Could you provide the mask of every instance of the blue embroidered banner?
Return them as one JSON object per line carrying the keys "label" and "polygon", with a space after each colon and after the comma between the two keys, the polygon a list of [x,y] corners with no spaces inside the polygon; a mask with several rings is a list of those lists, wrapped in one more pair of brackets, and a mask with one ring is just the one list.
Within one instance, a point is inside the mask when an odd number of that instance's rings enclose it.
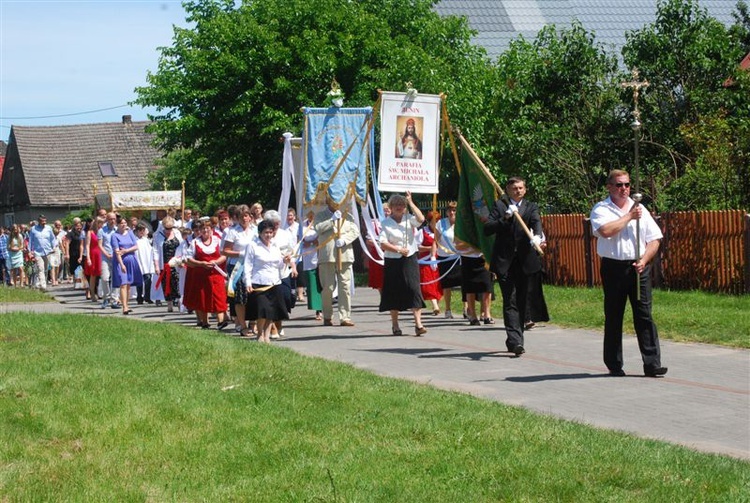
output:
{"label": "blue embroidered banner", "polygon": [[312,202],[324,204],[326,196],[336,203],[342,203],[349,193],[354,194],[359,203],[364,203],[367,195],[367,165],[374,157],[374,132],[370,130],[368,139],[368,125],[373,113],[372,107],[362,108],[304,108],[305,128],[304,137],[305,167],[304,172],[305,204]]}

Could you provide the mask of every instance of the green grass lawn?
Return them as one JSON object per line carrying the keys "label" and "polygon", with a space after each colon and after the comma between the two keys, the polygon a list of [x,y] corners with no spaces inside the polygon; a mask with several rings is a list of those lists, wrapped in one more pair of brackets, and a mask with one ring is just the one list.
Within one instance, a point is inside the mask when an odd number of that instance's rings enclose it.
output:
{"label": "green grass lawn", "polygon": [[8,312],[0,317],[0,501],[68,501],[437,502],[530,501],[603,502],[750,501],[750,463],[538,415],[522,409],[360,371],[348,365],[301,356],[293,351],[175,325],[81,315],[44,315]]}
{"label": "green grass lawn", "polygon": [[52,302],[55,300],[52,296],[37,289],[9,287],[4,285],[0,285],[0,304],[5,303],[21,303],[44,302]]}
{"label": "green grass lawn", "polygon": [[[708,343],[750,349],[750,295],[736,296],[714,294],[696,291],[680,291],[654,290],[653,314],[661,338],[684,342]],[[603,330],[604,319],[603,310],[603,293],[601,288],[576,288],[545,285],[544,289],[552,323],[559,326]],[[47,302],[55,300],[47,294],[28,288],[8,288],[0,286],[0,305],[4,302]],[[492,305],[493,317],[502,320],[502,298],[496,285],[496,299]],[[631,313],[629,308],[625,311],[624,331],[633,334]],[[461,313],[460,295],[453,295],[452,309],[453,313]],[[366,278],[360,275],[357,280],[366,282]]]}
{"label": "green grass lawn", "polygon": [[[692,291],[653,290],[653,315],[661,338],[683,342],[709,343],[750,349],[750,295],[734,296]],[[587,288],[563,287],[543,285],[552,324],[564,327],[593,329],[603,331],[604,322],[603,303],[603,292],[601,287]],[[496,299],[492,304],[492,316],[502,321],[502,295],[495,284]],[[624,320],[624,332],[633,334],[631,310],[627,307]],[[451,308],[454,313],[462,313],[461,296],[454,293]],[[358,274],[356,279],[358,286],[367,285],[367,274]]]}
{"label": "green grass lawn", "polygon": [[[712,294],[698,291],[681,291],[653,290],[653,316],[661,338],[684,342],[699,342],[746,348],[750,348],[750,295],[736,296]],[[603,292],[601,288],[575,288],[557,287],[545,285],[544,289],[552,323],[560,326],[589,328],[603,330],[604,321],[603,306]],[[626,333],[633,333],[631,310],[627,307],[624,326]],[[502,307],[498,306],[498,315],[502,318]]]}

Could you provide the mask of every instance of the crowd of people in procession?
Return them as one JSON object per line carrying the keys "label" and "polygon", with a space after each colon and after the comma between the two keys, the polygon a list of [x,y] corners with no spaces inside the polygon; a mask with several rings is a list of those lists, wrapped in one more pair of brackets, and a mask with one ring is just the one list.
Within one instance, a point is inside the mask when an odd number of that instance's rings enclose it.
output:
{"label": "crowd of people in procession", "polygon": [[[0,230],[0,277],[5,284],[43,289],[67,282],[84,291],[87,299],[103,308],[119,309],[124,316],[133,312],[133,303],[165,305],[167,313],[176,310],[195,314],[197,328],[209,329],[212,317],[220,331],[233,323],[236,334],[265,342],[284,336],[283,321],[288,319],[297,302],[304,302],[324,326],[334,326],[334,302],[340,327],[354,327],[351,307],[354,278],[355,245],[363,227],[373,230],[365,235],[369,259],[368,285],[380,292],[379,310],[390,314],[393,335],[402,335],[399,314],[411,310],[416,337],[428,332],[422,321],[423,308],[434,316],[455,317],[450,306],[455,289],[461,291],[464,319],[470,326],[495,323],[490,311],[496,280],[500,286],[507,351],[519,356],[525,353],[524,331],[549,318],[542,290],[542,257],[534,250],[546,246],[538,205],[526,199],[526,183],[521,177],[511,177],[506,184],[507,197],[498,200],[483,221],[485,234],[495,236],[491,258],[454,236],[458,204],[449,202],[444,217],[430,210],[425,216],[413,201],[410,193],[393,195],[383,206],[385,218],[361,226],[349,210],[332,203],[301,221],[291,207],[284,218],[275,210],[263,211],[261,203],[232,205],[207,218],[189,209],[162,211],[152,223],[102,210],[86,221],[76,218],[66,230],[58,219],[51,227],[43,214],[35,222]],[[631,199],[628,172],[613,170],[607,181],[609,196],[592,210],[592,228],[598,240],[605,294],[605,326],[604,359],[611,375],[622,376],[622,321],[626,300],[630,300],[646,376],[663,375],[668,370],[661,366],[658,336],[651,315],[649,263],[658,249],[661,234],[647,210]],[[643,254],[634,254],[633,240],[641,238]],[[637,223],[643,226],[643,233],[633,231]]]}

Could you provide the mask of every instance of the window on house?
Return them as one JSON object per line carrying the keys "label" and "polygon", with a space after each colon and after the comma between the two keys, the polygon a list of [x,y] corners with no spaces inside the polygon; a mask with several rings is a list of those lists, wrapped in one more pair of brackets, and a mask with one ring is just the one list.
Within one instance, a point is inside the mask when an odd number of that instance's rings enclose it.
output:
{"label": "window on house", "polygon": [[102,177],[112,177],[117,176],[114,165],[112,161],[99,161],[98,164]]}

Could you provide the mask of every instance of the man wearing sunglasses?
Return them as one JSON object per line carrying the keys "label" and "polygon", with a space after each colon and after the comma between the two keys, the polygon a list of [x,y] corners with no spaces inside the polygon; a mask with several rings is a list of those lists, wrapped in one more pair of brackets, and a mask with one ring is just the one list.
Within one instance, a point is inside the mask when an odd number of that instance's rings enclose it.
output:
{"label": "man wearing sunglasses", "polygon": [[[597,252],[601,259],[600,269],[604,293],[605,326],[604,333],[604,362],[612,376],[624,376],[622,349],[622,331],[624,310],[628,299],[631,305],[635,330],[643,362],[644,374],[649,377],[661,376],[667,373],[667,368],[661,366],[658,332],[651,313],[652,296],[650,274],[651,262],[658,252],[662,232],[647,209],[630,197],[630,178],[628,172],[621,170],[611,170],[607,179],[608,197],[594,206],[590,216],[592,231],[597,238]],[[641,242],[636,247],[636,235]],[[640,285],[640,299],[636,293]]]}

